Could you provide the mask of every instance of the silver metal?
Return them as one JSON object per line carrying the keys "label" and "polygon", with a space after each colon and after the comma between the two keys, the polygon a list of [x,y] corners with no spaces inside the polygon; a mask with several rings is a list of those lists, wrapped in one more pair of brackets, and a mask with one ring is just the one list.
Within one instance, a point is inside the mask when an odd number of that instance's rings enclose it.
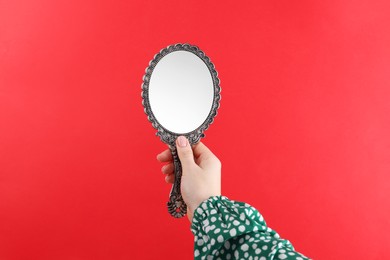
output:
{"label": "silver metal", "polygon": [[[185,216],[187,209],[186,205],[181,195],[180,187],[182,172],[181,164],[177,154],[175,141],[179,135],[185,136],[189,141],[191,145],[198,143],[204,136],[204,132],[213,121],[219,107],[221,98],[220,93],[221,90],[218,75],[214,65],[208,56],[196,46],[188,44],[175,44],[162,49],[150,62],[148,67],[146,69],[142,85],[142,103],[144,107],[144,110],[149,120],[157,131],[156,135],[160,137],[161,141],[169,145],[174,160],[175,176],[175,180],[170,193],[168,202],[167,203],[168,211],[173,217],[178,218]],[[168,54],[175,51],[187,51],[192,53],[199,57],[207,66],[212,78],[214,90],[212,106],[209,114],[204,122],[199,127],[188,133],[181,134],[170,131],[160,124],[153,113],[151,109],[149,98],[149,84],[154,68],[161,59]]]}

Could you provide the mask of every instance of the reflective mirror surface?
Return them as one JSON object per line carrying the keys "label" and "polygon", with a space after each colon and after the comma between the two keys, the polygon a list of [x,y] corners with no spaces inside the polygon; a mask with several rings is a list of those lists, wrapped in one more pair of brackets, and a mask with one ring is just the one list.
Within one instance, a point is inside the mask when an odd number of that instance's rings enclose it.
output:
{"label": "reflective mirror surface", "polygon": [[161,126],[174,133],[183,134],[193,131],[203,124],[210,112],[212,107],[214,95],[214,88],[211,74],[206,64],[198,56],[191,52],[185,51],[174,51],[163,57],[156,65],[151,76],[149,86],[149,99],[151,110],[155,117]]}

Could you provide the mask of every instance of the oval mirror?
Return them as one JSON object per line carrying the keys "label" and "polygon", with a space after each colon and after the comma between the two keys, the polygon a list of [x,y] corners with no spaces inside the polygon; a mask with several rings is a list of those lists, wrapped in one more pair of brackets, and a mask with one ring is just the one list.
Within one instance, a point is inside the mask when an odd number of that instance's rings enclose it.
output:
{"label": "oval mirror", "polygon": [[204,132],[213,121],[219,107],[220,95],[220,91],[219,80],[214,65],[206,55],[196,46],[188,44],[175,44],[162,49],[154,58],[146,69],[142,86],[142,95],[144,108],[149,120],[157,131],[156,135],[160,136],[161,140],[169,145],[173,157],[175,180],[169,196],[169,200],[167,204],[169,213],[174,217],[182,217],[186,214],[187,208],[182,198],[180,190],[181,172],[181,165],[177,155],[175,141],[178,136],[182,135],[186,136],[191,144],[199,142],[200,138],[204,137]]}

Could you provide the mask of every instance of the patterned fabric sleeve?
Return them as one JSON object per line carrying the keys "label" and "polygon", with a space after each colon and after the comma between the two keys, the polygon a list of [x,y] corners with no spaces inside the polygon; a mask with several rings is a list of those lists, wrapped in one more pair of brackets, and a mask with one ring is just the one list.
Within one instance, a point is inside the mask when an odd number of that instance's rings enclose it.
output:
{"label": "patterned fabric sleeve", "polygon": [[194,213],[191,230],[195,237],[194,255],[195,259],[256,259],[260,260],[273,259],[302,260],[309,259],[296,251],[288,240],[281,239],[277,233],[268,227],[260,213],[253,207],[246,203],[233,201],[223,196],[214,196],[201,203]]}

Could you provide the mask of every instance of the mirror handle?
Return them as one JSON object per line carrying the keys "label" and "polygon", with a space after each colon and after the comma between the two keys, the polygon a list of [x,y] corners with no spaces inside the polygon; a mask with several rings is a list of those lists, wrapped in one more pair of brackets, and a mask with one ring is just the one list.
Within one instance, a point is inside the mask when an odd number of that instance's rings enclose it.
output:
{"label": "mirror handle", "polygon": [[170,149],[172,154],[174,166],[174,170],[175,178],[174,183],[171,189],[169,197],[169,201],[167,203],[168,211],[172,216],[176,218],[180,218],[186,215],[187,211],[187,207],[182,197],[180,188],[181,184],[182,169],[180,160],[177,153],[176,146],[170,146]]}

